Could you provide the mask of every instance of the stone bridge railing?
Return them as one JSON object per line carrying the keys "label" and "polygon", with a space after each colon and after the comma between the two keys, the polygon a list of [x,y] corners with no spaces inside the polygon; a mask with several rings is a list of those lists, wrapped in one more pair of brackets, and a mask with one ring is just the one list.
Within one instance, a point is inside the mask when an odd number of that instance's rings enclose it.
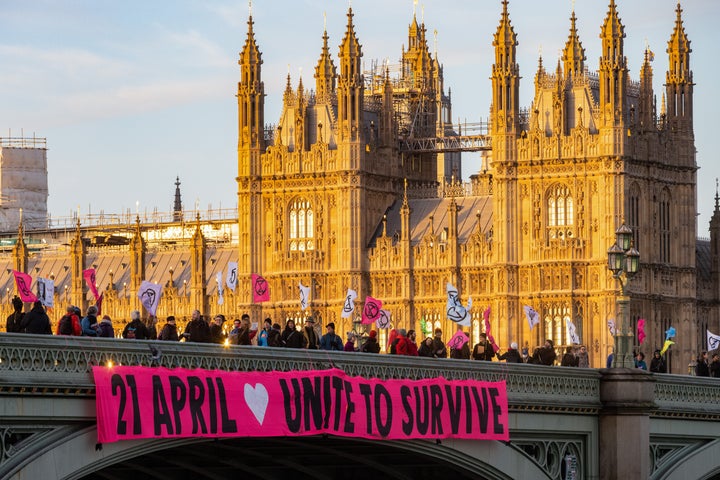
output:
{"label": "stone bridge railing", "polygon": [[[349,374],[366,377],[420,379],[442,377],[453,379],[474,379],[506,382],[511,409],[541,411],[577,411],[583,413],[595,413],[602,408],[600,388],[604,370],[537,366],[533,365],[367,354],[237,346],[225,347],[221,345],[77,337],[44,336],[0,333],[0,393],[21,391],[28,394],[59,393],[94,396],[91,368],[96,365],[116,364],[248,371],[282,371],[339,368]],[[720,381],[680,375],[647,375],[654,380],[654,415],[684,416],[720,419]]]}
{"label": "stone bridge railing", "polygon": [[[686,422],[685,428],[720,420],[720,382],[716,379],[674,375],[654,375],[636,370],[616,369],[586,369],[444,359],[254,347],[246,347],[170,342],[13,334],[0,333],[0,396],[93,399],[95,394],[91,368],[97,365],[137,365],[172,368],[198,368],[212,370],[267,371],[316,370],[338,368],[350,375],[384,379],[397,378],[424,379],[428,378],[471,379],[506,382],[510,412],[518,415],[542,413],[557,415],[556,422],[581,417],[598,438],[591,441],[568,441],[585,461],[586,475],[593,476],[599,464],[608,475],[622,475],[628,463],[622,455],[630,459],[650,459],[632,472],[634,478],[665,478],[661,474],[695,449],[690,439],[682,446],[651,433],[650,419]],[[556,447],[557,440],[524,438],[522,434],[513,438],[513,447],[534,459],[553,478],[559,478],[559,457],[552,462],[539,452]],[[623,443],[623,448],[581,452],[583,448],[595,445]],[[695,445],[710,441],[705,437],[694,440]],[[94,419],[83,414],[81,421],[93,423]],[[22,440],[15,425],[16,441]],[[8,440],[1,444],[15,448]],[[7,452],[0,457],[8,458]]]}
{"label": "stone bridge railing", "polygon": [[223,345],[78,337],[45,336],[1,333],[0,338],[0,393],[21,392],[28,394],[41,394],[46,393],[94,396],[94,386],[91,373],[92,366],[113,364],[248,371],[282,371],[339,368],[352,376],[420,379],[442,377],[453,379],[475,379],[491,381],[506,381],[511,408],[539,410],[575,410],[587,413],[597,412],[601,405],[599,398],[600,372],[590,369],[571,369],[519,364],[367,354],[347,352],[331,352],[290,349],[234,346],[227,347]]}

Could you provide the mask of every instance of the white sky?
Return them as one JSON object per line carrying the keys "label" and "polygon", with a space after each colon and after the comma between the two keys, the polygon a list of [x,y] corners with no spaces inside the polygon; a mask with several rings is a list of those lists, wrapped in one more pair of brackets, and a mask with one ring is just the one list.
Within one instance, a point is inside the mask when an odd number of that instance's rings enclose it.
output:
{"label": "white sky", "polygon": [[[238,54],[246,38],[248,2],[224,0],[3,0],[0,15],[0,136],[45,136],[48,142],[49,210],[53,217],[70,215],[73,211],[118,213],[124,210],[171,211],[175,178],[179,175],[185,209],[236,206],[237,142],[236,88],[239,77]],[[416,7],[419,21],[424,15],[431,51],[435,49],[432,31],[438,30],[437,51],[444,68],[445,86],[452,90],[453,118],[473,123],[487,118],[491,88],[489,77],[493,60],[492,39],[500,17],[501,0],[427,0]],[[321,50],[325,11],[334,61],[346,24],[347,2],[335,0],[257,0],[252,5],[256,36],[262,54],[267,123],[277,123],[288,68],[295,88],[300,74],[306,87],[314,86],[313,72]],[[695,82],[695,125],[698,171],[698,235],[708,237],[708,223],[714,207],[715,179],[720,176],[720,137],[710,120],[720,111],[718,42],[719,0],[686,0],[682,2],[684,24],[692,46],[691,66]],[[509,11],[519,42],[522,107],[530,106],[538,53],[542,49],[545,67],[553,68],[568,36],[572,0],[510,0]],[[667,63],[666,47],[675,23],[675,0],[616,0],[627,36],[625,46],[632,78],[637,80],[646,40],[656,55],[653,67],[658,106]],[[413,12],[413,0],[354,0],[355,25],[367,67],[373,59],[397,64]],[[575,5],[579,31],[590,70],[597,70],[600,45],[599,34],[609,0],[578,0]],[[464,156],[464,178],[478,169],[476,157]]]}

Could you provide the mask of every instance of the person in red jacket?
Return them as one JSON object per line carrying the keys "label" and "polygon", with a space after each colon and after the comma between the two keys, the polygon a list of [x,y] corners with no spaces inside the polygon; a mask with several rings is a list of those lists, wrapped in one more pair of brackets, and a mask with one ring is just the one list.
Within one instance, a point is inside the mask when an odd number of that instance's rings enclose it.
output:
{"label": "person in red jacket", "polygon": [[56,335],[81,336],[82,332],[79,315],[77,315],[75,307],[73,305],[69,305],[66,310],[66,314],[61,318],[58,324]]}
{"label": "person in red jacket", "polygon": [[407,343],[406,355],[411,356],[418,356],[418,347],[416,343],[416,334],[414,330],[409,330],[407,333],[407,340],[406,345]]}

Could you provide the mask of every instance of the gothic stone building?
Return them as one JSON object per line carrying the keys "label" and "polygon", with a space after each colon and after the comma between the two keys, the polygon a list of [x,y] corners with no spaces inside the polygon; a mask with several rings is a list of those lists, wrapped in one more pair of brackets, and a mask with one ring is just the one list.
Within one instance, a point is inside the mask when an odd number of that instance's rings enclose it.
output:
{"label": "gothic stone building", "polygon": [[[195,308],[234,317],[248,310],[256,322],[268,316],[279,323],[313,314],[323,324],[334,322],[341,333],[354,328],[367,295],[382,300],[397,328],[441,327],[447,340],[457,328],[445,315],[447,282],[457,287],[464,304],[472,296],[470,337],[474,344],[483,328],[483,312],[489,307],[493,334],[503,349],[513,341],[532,348],[550,337],[558,345],[570,344],[565,321],[572,320],[596,367],[603,366],[613,344],[607,321],[617,318],[616,301],[622,291],[607,266],[607,252],[621,223],[632,228],[635,248],[641,252],[641,271],[627,282],[632,330],[640,317],[646,320],[645,354],[662,345],[666,328],[675,327],[678,335],[668,357],[673,372],[684,372],[691,357],[705,344],[705,328],[719,332],[720,266],[720,206],[711,222],[711,242],[696,240],[696,165],[693,126],[693,80],[690,68],[690,44],[683,27],[680,5],[666,51],[669,64],[659,110],[652,84],[651,51],[646,50],[638,81],[630,80],[624,48],[625,32],[615,2],[611,0],[600,30],[602,52],[597,71],[589,70],[573,12],[562,58],[554,68],[545,68],[541,58],[534,76],[535,96],[529,108],[519,106],[520,69],[516,61],[517,41],[506,0],[502,2],[499,24],[493,38],[492,99],[488,132],[473,139],[485,146],[485,168],[473,175],[469,186],[459,185],[460,153],[436,147],[464,137],[451,124],[451,98],[445,91],[442,63],[428,49],[425,26],[413,17],[399,66],[372,64],[370,71],[362,71],[362,46],[349,8],[346,32],[334,59],[324,32],[312,90],[301,81],[294,88],[288,75],[281,116],[274,127],[265,124],[262,60],[251,16],[239,61],[238,106],[238,220],[184,219],[180,207],[166,223],[148,218],[118,225],[76,226],[61,240],[62,232],[20,232],[18,242],[0,262],[0,288],[6,289],[2,309],[8,310],[12,268],[55,279],[57,300],[86,306],[90,300],[81,275],[83,268],[96,267],[99,289],[106,292],[103,308],[121,323],[138,304],[136,293],[143,278],[165,285],[158,314],[185,317]],[[232,261],[238,261],[238,288],[219,305],[216,275]],[[250,274],[261,274],[269,283],[271,301],[253,304]],[[358,292],[354,317],[340,317],[348,288]],[[522,310],[528,304],[540,313],[541,324],[531,331]],[[310,307],[300,310],[298,283],[311,287]],[[41,235],[57,248],[37,244]]]}
{"label": "gothic stone building", "polygon": [[[645,353],[662,344],[665,330],[672,325],[678,330],[673,370],[679,371],[705,338],[698,321],[696,250],[696,166],[693,130],[693,81],[689,63],[691,50],[677,5],[677,20],[667,48],[669,64],[659,115],[652,83],[651,51],[646,50],[639,81],[630,80],[624,48],[624,28],[613,0],[601,27],[602,55],[596,72],[588,70],[573,11],[568,40],[556,68],[546,69],[541,58],[535,76],[535,97],[528,111],[519,106],[520,71],[516,60],[517,36],[511,24],[507,1],[503,1],[499,25],[493,38],[492,99],[489,138],[492,146],[487,169],[473,176],[471,191],[454,188],[452,177],[460,162],[448,154],[403,149],[403,139],[457,135],[448,127],[450,103],[444,92],[442,65],[429,52],[423,25],[413,17],[398,76],[391,78],[390,69],[362,74],[362,48],[350,8],[335,67],[325,32],[320,57],[315,70],[315,91],[306,90],[301,80],[293,90],[289,76],[280,121],[274,129],[266,130],[261,55],[250,17],[247,39],[239,59],[241,78],[238,87],[238,138],[239,275],[261,274],[270,282],[271,303],[253,306],[265,315],[282,317],[297,309],[298,283],[311,286],[312,313],[349,329],[351,320],[339,317],[348,287],[358,291],[356,316],[366,295],[381,299],[398,327],[419,329],[421,319],[442,327],[448,338],[456,328],[445,316],[446,282],[456,285],[463,299],[473,297],[471,341],[482,331],[482,311],[490,307],[493,332],[500,346],[515,341],[532,347],[551,337],[558,345],[570,344],[564,322],[570,319],[589,348],[594,366],[601,366],[613,343],[607,324],[616,316],[616,298],[621,292],[607,265],[607,249],[615,240],[615,231],[623,222],[633,230],[635,248],[641,252],[641,271],[629,281],[631,321],[646,318],[648,338]],[[541,326],[530,331],[522,306],[531,305],[541,314]]]}

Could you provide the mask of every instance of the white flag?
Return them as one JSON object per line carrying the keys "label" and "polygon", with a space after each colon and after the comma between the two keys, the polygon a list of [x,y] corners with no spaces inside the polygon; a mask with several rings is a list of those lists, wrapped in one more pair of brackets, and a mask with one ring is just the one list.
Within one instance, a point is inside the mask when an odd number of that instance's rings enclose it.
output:
{"label": "white flag", "polygon": [[228,288],[234,292],[237,284],[237,270],[238,266],[237,262],[228,262],[228,269],[226,279],[226,284]]}
{"label": "white flag", "polygon": [[302,310],[306,310],[308,306],[309,300],[310,291],[310,287],[305,286],[299,281],[299,295],[301,307]]}
{"label": "white flag", "polygon": [[608,323],[608,327],[612,336],[615,336],[616,334],[616,328],[614,319],[609,319],[607,323]]}
{"label": "white flag", "polygon": [[460,302],[457,289],[452,284],[448,282],[446,286],[447,296],[447,301],[446,308],[447,318],[462,326],[470,326],[471,322],[469,312],[471,308],[472,302],[471,298],[468,299],[468,305],[466,309]]}
{"label": "white flag", "polygon": [[224,301],[224,292],[223,288],[222,271],[221,271],[217,273],[216,278],[217,285],[218,291],[218,305],[223,305]]}
{"label": "white flag", "polygon": [[540,325],[540,316],[538,312],[534,308],[530,306],[524,306],[524,311],[528,321],[531,332],[535,325]]}
{"label": "white flag", "polygon": [[567,335],[570,340],[572,344],[581,344],[580,339],[576,331],[576,328],[572,321],[568,318],[566,318],[566,323]]}
{"label": "white flag", "polygon": [[387,310],[381,309],[380,314],[376,322],[376,327],[380,329],[385,329],[390,327],[391,323],[391,313]]}
{"label": "white flag", "polygon": [[54,280],[40,277],[38,277],[37,280],[38,299],[40,300],[45,307],[53,307],[54,303]]}
{"label": "white flag", "polygon": [[716,335],[712,333],[708,330],[706,330],[707,334],[707,350],[710,351],[720,348],[720,336]]}
{"label": "white flag", "polygon": [[157,307],[161,296],[162,286],[145,280],[141,284],[138,295],[142,304],[150,315],[156,316]]}
{"label": "white flag", "polygon": [[354,301],[357,297],[357,292],[351,289],[348,289],[345,301],[343,307],[341,315],[342,318],[350,318],[354,310],[355,304],[354,306]]}

